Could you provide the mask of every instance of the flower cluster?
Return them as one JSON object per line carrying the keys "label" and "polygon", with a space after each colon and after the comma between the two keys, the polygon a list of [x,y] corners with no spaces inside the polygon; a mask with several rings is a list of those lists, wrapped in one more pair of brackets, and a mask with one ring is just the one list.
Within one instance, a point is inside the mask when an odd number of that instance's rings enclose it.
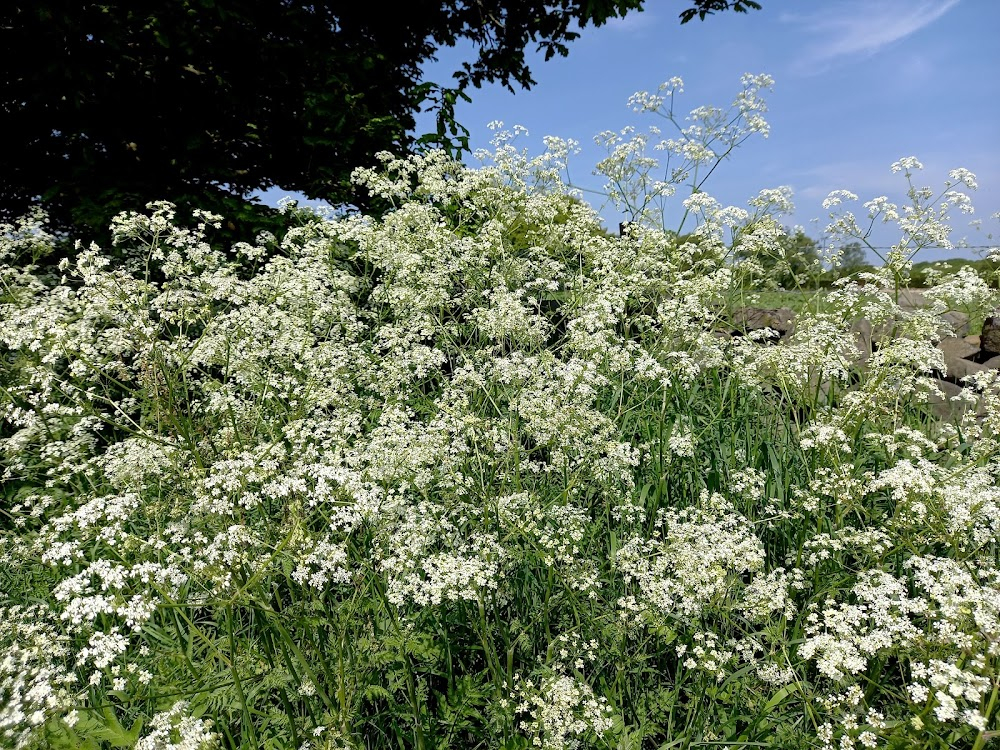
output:
{"label": "flower cluster", "polygon": [[537,680],[522,678],[516,681],[511,697],[515,704],[515,712],[523,717],[519,723],[520,730],[532,737],[534,746],[547,750],[570,750],[579,746],[581,739],[593,736],[600,737],[608,732],[613,724],[612,714],[605,698],[595,696],[591,687],[575,676],[555,673]]}
{"label": "flower cluster", "polygon": [[738,514],[721,494],[702,497],[702,507],[676,511],[662,511],[657,520],[658,532],[651,538],[635,537],[626,541],[618,552],[615,562],[624,579],[636,592],[619,600],[619,605],[640,623],[647,618],[657,621],[665,617],[690,620],[700,617],[705,609],[716,606],[729,595],[735,583],[744,573],[753,574],[762,570],[765,560],[763,545],[745,518]]}
{"label": "flower cluster", "polygon": [[[970,376],[961,397],[981,405],[949,420],[938,417],[949,310],[980,314],[997,299],[986,281],[966,269],[928,290],[925,308],[899,304],[915,251],[949,241],[948,214],[969,211],[975,175],[955,169],[939,194],[913,184],[920,162],[899,160],[909,202],[876,197],[853,215],[854,194],[839,190],[827,200],[833,239],[867,241],[872,221],[895,221],[902,235],[883,266],[839,283],[787,330],[733,330],[772,262],[786,263],[781,216],[793,210],[789,189],[765,188],[741,206],[726,206],[703,190],[704,179],[747,138],[766,135],[766,76],[747,76],[730,108],[697,107],[681,122],[679,78],[631,99],[631,107],[667,120],[663,131],[626,128],[598,136],[608,153],[598,169],[629,223],[613,234],[562,178],[575,143],[551,138],[538,158],[513,146],[522,131],[501,131],[485,167],[472,169],[437,151],[409,157],[381,154],[353,177],[383,211],[326,216],[284,208],[284,229],[226,249],[213,240],[221,217],[158,203],[115,219],[113,248],[61,245],[37,211],[0,229],[0,744],[18,747],[130,744],[143,750],[233,747],[521,747],[764,745],[788,747],[982,747],[997,727],[1000,662],[1000,471],[1000,372]],[[677,230],[667,231],[666,199],[679,190]]]}

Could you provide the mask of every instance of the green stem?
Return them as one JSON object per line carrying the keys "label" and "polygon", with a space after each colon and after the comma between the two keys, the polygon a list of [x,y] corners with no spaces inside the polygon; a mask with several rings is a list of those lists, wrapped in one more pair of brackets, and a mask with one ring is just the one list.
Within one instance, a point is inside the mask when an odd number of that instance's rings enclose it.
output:
{"label": "green stem", "polygon": [[[1000,692],[1000,681],[994,683],[994,687],[986,708],[984,715],[988,721],[995,707],[998,697],[998,692]],[[980,731],[977,736],[973,746],[972,750],[981,750],[989,739],[996,734]]]}
{"label": "green stem", "polygon": [[236,641],[233,626],[233,608],[230,604],[226,609],[226,619],[228,635],[230,656],[230,670],[240,703],[243,720],[255,746],[261,746],[257,735],[238,673],[236,662]]}

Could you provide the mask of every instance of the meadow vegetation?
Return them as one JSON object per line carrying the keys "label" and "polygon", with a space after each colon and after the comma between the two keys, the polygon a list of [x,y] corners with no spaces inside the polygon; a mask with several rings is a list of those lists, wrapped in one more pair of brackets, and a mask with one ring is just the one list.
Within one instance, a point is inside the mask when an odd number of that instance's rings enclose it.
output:
{"label": "meadow vegetation", "polygon": [[[0,744],[20,748],[547,748],[984,748],[997,736],[1000,686],[1000,373],[983,372],[967,390],[983,406],[947,423],[929,409],[948,309],[996,306],[996,291],[975,273],[941,278],[925,309],[896,304],[920,248],[949,242],[951,214],[970,212],[974,174],[956,168],[940,193],[921,186],[916,158],[892,165],[909,187],[907,205],[876,198],[856,210],[846,190],[830,196],[830,248],[868,240],[871,223],[890,222],[900,235],[884,266],[831,287],[820,310],[802,309],[788,340],[720,335],[733,309],[765,284],[790,204],[787,190],[765,189],[744,208],[721,206],[703,188],[708,175],[747,138],[766,134],[766,76],[748,76],[730,109],[699,107],[685,120],[673,113],[681,81],[633,97],[633,106],[664,117],[672,131],[604,133],[606,193],[633,219],[618,237],[563,179],[573,144],[552,139],[538,158],[518,150],[503,131],[483,168],[468,168],[437,151],[401,159],[386,153],[353,179],[391,209],[380,215],[327,215],[288,208],[288,230],[229,248],[212,244],[221,217],[205,213],[185,227],[167,202],[115,219],[112,250],[80,243],[72,260],[45,266],[55,241],[38,212],[3,228],[0,249]],[[875,351],[861,351],[851,325],[862,315],[877,325],[895,320],[897,338]],[[687,213],[671,232],[664,226],[663,200],[679,201]]]}

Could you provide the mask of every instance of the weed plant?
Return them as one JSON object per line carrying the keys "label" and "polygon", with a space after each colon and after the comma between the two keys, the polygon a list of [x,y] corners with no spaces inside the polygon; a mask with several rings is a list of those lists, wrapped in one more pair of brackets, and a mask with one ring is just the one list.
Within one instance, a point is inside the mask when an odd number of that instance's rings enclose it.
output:
{"label": "weed plant", "polygon": [[[910,182],[910,206],[870,201],[863,225],[886,219],[900,225],[900,240],[882,268],[830,291],[821,310],[803,310],[788,342],[727,335],[725,322],[773,252],[788,191],[765,190],[744,208],[720,206],[703,190],[704,178],[746,138],[766,133],[763,94],[771,80],[749,76],[731,109],[698,108],[687,126],[672,111],[680,80],[634,98],[636,107],[665,115],[676,135],[605,133],[607,192],[633,219],[621,236],[612,236],[563,179],[571,144],[550,139],[545,155],[531,159],[502,134],[487,166],[472,170],[436,152],[400,159],[386,153],[354,179],[393,208],[382,216],[325,216],[288,209],[288,232],[229,249],[211,244],[220,217],[200,213],[195,229],[181,228],[169,203],[115,220],[115,255],[84,245],[52,275],[38,265],[54,242],[38,212],[3,230],[0,248],[0,453],[3,487],[0,499],[0,744],[20,748],[420,748],[983,748],[996,736],[1000,666],[1000,563],[998,559],[1000,380],[991,372],[969,384],[970,409],[948,423],[931,409],[947,300],[960,283],[996,302],[970,275],[957,278],[923,310],[903,310],[895,299],[919,247],[949,241],[948,210],[967,210],[973,174],[956,169],[940,196],[915,186],[916,159],[896,164]],[[851,325],[861,317],[895,325],[898,337],[875,352],[860,350]],[[868,238],[837,192],[830,232],[865,242]],[[682,191],[684,226],[666,232],[657,201]]]}

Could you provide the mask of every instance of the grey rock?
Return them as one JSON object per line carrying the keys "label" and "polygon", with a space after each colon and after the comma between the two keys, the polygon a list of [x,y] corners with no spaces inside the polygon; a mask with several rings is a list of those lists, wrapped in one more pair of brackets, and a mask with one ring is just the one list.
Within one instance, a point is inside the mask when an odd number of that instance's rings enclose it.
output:
{"label": "grey rock", "polygon": [[935,346],[943,352],[947,372],[945,376],[949,381],[959,382],[964,378],[972,374],[983,371],[983,366],[971,360],[979,354],[979,348],[961,338],[951,337],[942,340]]}
{"label": "grey rock", "polygon": [[996,355],[1000,354],[1000,308],[994,310],[990,316],[985,318],[980,339],[981,350],[986,355]]}
{"label": "grey rock", "polygon": [[979,348],[961,338],[953,337],[947,337],[936,344],[937,348],[944,352],[946,364],[949,360],[961,359],[971,359],[977,356],[979,352]]}
{"label": "grey rock", "polygon": [[855,337],[856,342],[860,355],[860,359],[862,363],[866,363],[873,352],[873,327],[871,321],[866,318],[860,318],[852,323],[851,330]]}
{"label": "grey rock", "polygon": [[943,397],[934,395],[930,396],[928,400],[931,410],[935,416],[946,421],[959,421],[966,411],[974,407],[978,412],[981,407],[981,397],[976,404],[971,404],[963,400],[952,400],[966,393],[966,389],[954,383],[938,379],[937,384],[944,395]]}
{"label": "grey rock", "polygon": [[876,349],[892,341],[897,336],[898,322],[895,320],[888,320],[873,327],[872,334],[872,341]]}
{"label": "grey rock", "polygon": [[966,359],[956,359],[947,364],[947,375],[948,379],[958,382],[974,374],[991,369],[982,364]]}
{"label": "grey rock", "polygon": [[861,318],[852,323],[851,330],[856,336],[856,342],[860,352],[861,363],[866,363],[873,352],[892,341],[896,336],[897,322],[892,319],[874,326],[868,318]]}
{"label": "grey rock", "polygon": [[733,315],[732,321],[735,328],[748,333],[754,331],[769,328],[777,332],[783,337],[789,334],[793,329],[794,312],[790,308],[768,309],[753,307],[746,307],[736,310]]}
{"label": "grey rock", "polygon": [[929,303],[926,297],[920,292],[916,290],[907,288],[899,291],[898,305],[903,308],[913,309],[927,306]]}
{"label": "grey rock", "polygon": [[941,317],[950,325],[955,336],[962,337],[969,333],[969,316],[964,313],[956,311],[950,311],[945,313]]}

